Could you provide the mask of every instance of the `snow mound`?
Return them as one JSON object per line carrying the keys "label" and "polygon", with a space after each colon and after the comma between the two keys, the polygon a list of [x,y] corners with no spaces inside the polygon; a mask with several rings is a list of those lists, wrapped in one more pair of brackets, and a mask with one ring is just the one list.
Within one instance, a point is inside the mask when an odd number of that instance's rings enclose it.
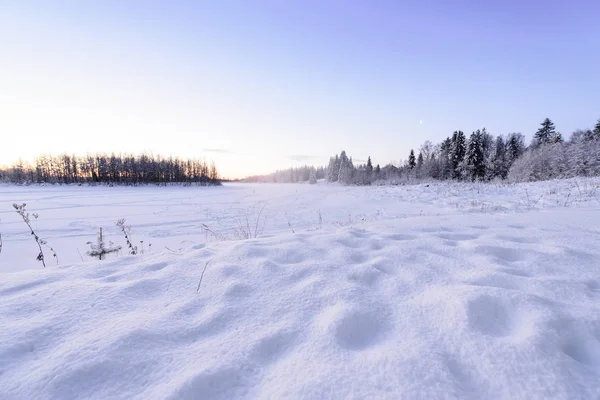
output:
{"label": "snow mound", "polygon": [[[500,215],[461,215],[372,222],[333,230],[281,235],[275,237],[198,245],[181,253],[169,252],[3,275],[0,294],[0,399],[121,399],[354,398],[591,399],[600,397],[600,256],[598,222],[587,210],[555,210],[539,213]],[[199,276],[210,259],[198,292]]]}

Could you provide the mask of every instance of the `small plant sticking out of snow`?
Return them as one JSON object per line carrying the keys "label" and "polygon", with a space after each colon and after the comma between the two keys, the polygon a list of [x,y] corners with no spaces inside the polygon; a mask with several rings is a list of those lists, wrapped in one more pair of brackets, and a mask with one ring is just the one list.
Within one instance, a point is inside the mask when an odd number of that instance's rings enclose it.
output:
{"label": "small plant sticking out of snow", "polygon": [[[30,218],[29,213],[26,209],[26,203],[22,203],[21,206],[14,202],[13,206],[18,214],[20,215],[25,223],[29,229],[39,249],[39,253],[37,257],[37,261],[41,261],[44,267],[46,268],[45,257],[43,250],[43,246],[48,248],[52,252],[53,256],[56,260],[58,266],[58,259],[57,255],[55,251],[52,247],[48,245],[46,241],[40,238],[32,227]],[[37,213],[33,213],[32,216],[36,221],[39,216]]]}
{"label": "small plant sticking out of snow", "polygon": [[244,220],[236,219],[236,226],[234,229],[234,236],[238,239],[245,239],[256,238],[260,236],[264,230],[266,219],[262,214],[266,206],[266,201],[260,210],[257,215],[255,220],[251,222],[251,218],[247,212]]}
{"label": "small plant sticking out of snow", "polygon": [[96,243],[90,241],[86,243],[90,246],[90,250],[86,254],[91,257],[101,260],[105,259],[106,255],[109,254],[118,252],[121,248],[121,246],[115,246],[111,240],[107,248],[103,239],[102,229],[100,226],[99,232]]}
{"label": "small plant sticking out of snow", "polygon": [[[141,252],[142,256],[144,253],[145,255],[144,242],[143,240],[140,240],[141,248]],[[148,243],[148,252],[150,252],[152,245],[152,243]]]}
{"label": "small plant sticking out of snow", "polygon": [[129,249],[129,254],[132,255],[136,255],[138,251],[138,250],[137,246],[134,246],[131,240],[130,233],[131,228],[129,225],[125,225],[125,220],[124,218],[117,221],[116,226],[118,226],[121,230],[124,235],[126,240],[127,246]]}
{"label": "small plant sticking out of snow", "polygon": [[526,196],[526,201],[523,201],[522,199],[523,204],[528,208],[532,208],[536,207],[536,206],[543,197],[543,194],[541,195],[536,199],[532,199],[529,194],[529,192],[526,188],[525,190]]}
{"label": "small plant sticking out of snow", "polygon": [[205,234],[206,238],[212,237],[213,238],[217,240],[221,240],[222,241],[227,240],[227,237],[223,234],[217,231],[206,224],[203,223],[201,226],[202,232]]}

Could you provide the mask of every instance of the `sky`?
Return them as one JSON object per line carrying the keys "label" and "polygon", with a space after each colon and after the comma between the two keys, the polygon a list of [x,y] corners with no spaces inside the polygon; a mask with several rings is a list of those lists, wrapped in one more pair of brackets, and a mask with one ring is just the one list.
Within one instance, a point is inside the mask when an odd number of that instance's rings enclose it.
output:
{"label": "sky", "polygon": [[372,158],[375,164],[397,163],[427,139],[437,143],[459,128],[467,133],[484,126],[493,135],[520,131],[530,138],[545,117],[550,117],[566,138],[576,129],[592,127],[600,115],[600,1],[488,0],[361,1],[305,0],[186,1],[120,0],[55,1],[0,0],[0,165],[45,154],[103,152],[142,152],[214,160],[223,177],[236,178],[304,164],[325,165],[330,156],[343,150],[356,159]]}

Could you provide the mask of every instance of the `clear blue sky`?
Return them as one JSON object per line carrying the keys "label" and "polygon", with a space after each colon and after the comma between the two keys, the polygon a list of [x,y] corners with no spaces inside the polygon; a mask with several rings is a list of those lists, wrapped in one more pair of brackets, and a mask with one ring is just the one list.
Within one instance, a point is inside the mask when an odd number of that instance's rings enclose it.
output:
{"label": "clear blue sky", "polygon": [[493,134],[523,132],[529,139],[545,116],[552,118],[565,137],[575,129],[591,127],[600,116],[600,1],[509,0],[472,1],[330,1],[324,0],[214,1],[52,1],[0,0],[0,164],[12,162],[18,157],[29,159],[40,153],[114,151],[143,152],[212,158],[225,176],[234,177],[305,163],[325,164],[329,156],[344,149],[357,160],[371,156],[375,163],[397,162],[426,139],[438,142],[458,128],[468,132],[484,126]]}

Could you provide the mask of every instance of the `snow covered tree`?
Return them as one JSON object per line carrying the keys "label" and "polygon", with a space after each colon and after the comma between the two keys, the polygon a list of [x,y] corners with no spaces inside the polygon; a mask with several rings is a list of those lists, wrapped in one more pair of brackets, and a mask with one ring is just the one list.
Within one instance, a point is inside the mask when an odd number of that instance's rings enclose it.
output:
{"label": "snow covered tree", "polygon": [[422,170],[424,163],[424,157],[422,152],[419,152],[419,154],[417,158],[417,161],[416,166],[419,171]]}
{"label": "snow covered tree", "polygon": [[330,158],[329,164],[327,172],[327,180],[330,182],[336,182],[338,179],[339,174],[340,160],[337,154],[336,153],[335,157]]}
{"label": "snow covered tree", "polygon": [[482,128],[481,133],[481,138],[483,154],[483,160],[485,171],[486,178],[492,178],[488,175],[491,174],[493,170],[493,166],[492,161],[494,153],[495,147],[495,139],[491,134],[487,132],[486,128]]}
{"label": "snow covered tree", "polygon": [[534,137],[534,142],[536,146],[539,145],[551,143],[555,140],[556,136],[556,132],[554,124],[548,117],[541,124],[541,126],[535,134]]}
{"label": "snow covered tree", "polygon": [[526,147],[525,144],[525,139],[523,134],[519,133],[512,133],[508,135],[507,142],[507,153],[506,155],[508,163],[508,168],[516,160],[524,153]]}
{"label": "snow covered tree", "polygon": [[465,158],[465,176],[472,180],[485,178],[485,166],[483,142],[483,134],[479,129],[478,131],[473,132],[469,139],[468,146]]}
{"label": "snow covered tree", "polygon": [[552,136],[550,140],[551,143],[563,143],[564,139],[563,141],[562,134],[559,132],[555,132]]}
{"label": "snow covered tree", "polygon": [[340,164],[338,178],[337,180],[342,183],[346,184],[350,183],[352,176],[353,165],[351,159],[348,158],[345,151],[341,151],[339,159]]}
{"label": "snow covered tree", "polygon": [[443,179],[449,179],[453,177],[453,167],[452,146],[452,142],[451,138],[447,138],[439,145],[439,154],[437,166],[437,173],[434,173],[434,178]]}
{"label": "snow covered tree", "polygon": [[101,227],[98,234],[96,243],[89,241],[86,243],[90,246],[90,250],[86,254],[91,257],[101,260],[105,259],[106,255],[117,252],[121,250],[121,246],[117,246],[112,243],[114,242],[109,242],[109,245],[107,246],[104,241],[102,231]]}
{"label": "snow covered tree", "polygon": [[416,164],[416,161],[414,151],[415,150],[411,149],[408,160],[408,165],[411,170],[415,168]]}
{"label": "snow covered tree", "polygon": [[506,158],[507,149],[507,145],[501,135],[498,135],[495,142],[495,149],[494,154],[492,158],[492,171],[489,176],[492,178],[498,177],[504,179],[507,177],[509,168],[508,162]]}
{"label": "snow covered tree", "polygon": [[371,184],[373,180],[373,167],[372,162],[370,156],[368,156],[368,158],[367,163],[365,168],[366,176],[366,182],[367,184]]}
{"label": "snow covered tree", "polygon": [[430,160],[433,155],[434,151],[434,146],[431,141],[427,140],[421,145],[419,150],[420,152],[423,156],[424,161],[426,161]]}
{"label": "snow covered tree", "polygon": [[591,140],[593,133],[591,130],[584,130],[578,129],[572,133],[570,139],[569,138],[569,143],[578,143],[582,141]]}
{"label": "snow covered tree", "polygon": [[460,167],[464,159],[466,152],[466,138],[465,134],[461,131],[454,131],[451,141],[451,155],[450,153],[451,160],[452,174],[452,178],[459,179],[461,176],[461,171]]}

